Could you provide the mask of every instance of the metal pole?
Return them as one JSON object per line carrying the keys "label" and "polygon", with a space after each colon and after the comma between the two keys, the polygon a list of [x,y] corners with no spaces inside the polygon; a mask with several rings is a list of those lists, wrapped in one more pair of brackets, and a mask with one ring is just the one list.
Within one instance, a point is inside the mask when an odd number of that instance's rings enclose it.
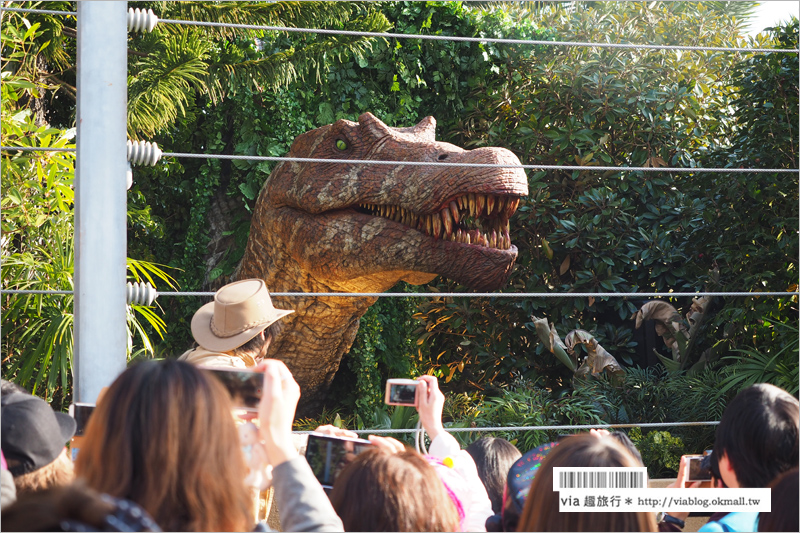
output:
{"label": "metal pole", "polygon": [[98,2],[82,1],[78,3],[77,30],[77,143],[75,219],[75,254],[74,353],[74,401],[95,403],[101,389],[109,385],[126,367],[127,332],[126,327],[126,168],[127,60],[127,1]]}

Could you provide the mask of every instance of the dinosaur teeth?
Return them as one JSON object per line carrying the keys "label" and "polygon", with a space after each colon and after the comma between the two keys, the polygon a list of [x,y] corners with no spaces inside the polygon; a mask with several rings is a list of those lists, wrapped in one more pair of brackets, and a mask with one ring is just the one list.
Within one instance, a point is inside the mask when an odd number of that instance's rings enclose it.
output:
{"label": "dinosaur teeth", "polygon": [[446,209],[441,212],[441,221],[445,231],[446,236],[452,234],[453,222],[453,218],[451,218],[451,214],[450,210]]}
{"label": "dinosaur teeth", "polygon": [[486,213],[487,215],[491,214],[495,206],[496,201],[495,197],[491,195],[487,195],[486,198]]}
{"label": "dinosaur teeth", "polygon": [[514,199],[510,199],[507,204],[506,207],[506,215],[510,218],[516,211],[520,202],[520,198],[516,198]]}
{"label": "dinosaur teeth", "polygon": [[432,215],[433,233],[434,238],[438,238],[441,236],[442,220],[439,216]]}
{"label": "dinosaur teeth", "polygon": [[455,202],[450,202],[449,206],[449,210],[453,220],[456,224],[458,224],[460,220],[459,209]]}
{"label": "dinosaur teeth", "polygon": [[480,216],[483,213],[486,202],[486,196],[484,195],[479,194],[476,198],[476,216]]}
{"label": "dinosaur teeth", "polygon": [[474,217],[477,216],[476,211],[476,199],[474,194],[470,193],[468,196],[468,201],[469,211],[470,215]]}

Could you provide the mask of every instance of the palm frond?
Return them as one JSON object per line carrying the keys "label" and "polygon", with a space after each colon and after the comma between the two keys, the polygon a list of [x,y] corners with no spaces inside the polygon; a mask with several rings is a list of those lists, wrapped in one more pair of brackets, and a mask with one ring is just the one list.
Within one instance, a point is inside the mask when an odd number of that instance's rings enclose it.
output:
{"label": "palm frond", "polygon": [[[279,2],[160,2],[155,9],[161,18],[215,22],[229,24],[292,27],[321,28],[344,25],[352,16],[355,11],[366,9],[368,2],[285,1]],[[257,37],[264,33],[259,30],[245,30],[237,28],[215,27],[199,27],[199,31],[204,32],[207,36],[218,39],[231,39],[244,36]],[[177,32],[175,25],[164,25],[163,32]]]}
{"label": "palm frond", "polygon": [[163,46],[159,53],[151,53],[132,66],[129,78],[128,125],[129,135],[137,139],[137,134],[152,135],[158,130],[173,122],[179,114],[184,114],[190,98],[195,91],[204,92],[208,89],[203,81],[208,68],[207,59],[212,45],[203,39],[201,35],[186,30],[176,39],[163,40]]}
{"label": "palm frond", "polygon": [[[352,57],[362,59],[372,50],[373,38],[347,35],[320,35],[312,37],[306,37],[300,45],[256,59],[224,62],[213,66],[204,80],[209,88],[216,79],[219,83],[221,91],[217,93],[212,89],[214,100],[221,98],[226,92],[235,92],[241,88],[249,88],[258,92],[268,89],[284,87],[296,80],[312,75],[318,83],[321,78],[333,64],[342,62]],[[390,29],[391,25],[384,15],[374,12],[350,21],[342,29],[361,32],[384,32]]]}

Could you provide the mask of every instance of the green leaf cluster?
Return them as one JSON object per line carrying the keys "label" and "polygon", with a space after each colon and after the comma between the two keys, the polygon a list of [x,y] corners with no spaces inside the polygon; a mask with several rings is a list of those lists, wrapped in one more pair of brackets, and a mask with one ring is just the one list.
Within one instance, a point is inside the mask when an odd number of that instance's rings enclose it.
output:
{"label": "green leaf cluster", "polygon": [[[724,291],[788,291],[797,287],[797,238],[798,205],[796,173],[684,173],[593,170],[596,166],[647,167],[797,168],[798,63],[796,54],[731,54],[558,46],[513,57],[503,71],[480,88],[480,105],[459,119],[458,130],[470,146],[502,146],[512,149],[525,164],[576,165],[581,170],[529,172],[530,194],[511,221],[512,241],[520,251],[507,291],[525,293]],[[568,388],[569,375],[537,340],[531,316],[547,316],[559,332],[585,328],[622,363],[643,366],[656,363],[652,353],[644,352],[646,331],[633,330],[632,314],[647,301],[639,298],[559,298],[522,299],[435,299],[420,303],[418,336],[434,368],[458,368],[452,379],[483,385],[522,377],[544,379],[548,389]],[[623,42],[712,46],[797,46],[797,21],[748,42],[739,36],[743,25],[723,4],[680,2],[595,2],[568,13],[555,8],[542,10],[537,23],[564,41],[591,41],[602,34],[611,42]],[[778,339],[761,325],[762,316],[779,323],[797,319],[797,298],[728,298],[716,300],[694,337],[688,369],[713,348],[720,353],[750,345],[797,348],[796,338]],[[432,284],[439,292],[464,290],[441,278]],[[690,309],[690,299],[669,299],[683,314]]]}
{"label": "green leaf cluster", "polygon": [[[74,190],[75,152],[37,152],[9,150],[2,153],[2,233],[0,252],[3,289],[46,291],[72,291],[74,268]],[[73,294],[26,294],[3,296],[1,333],[3,376],[42,396],[57,408],[64,407],[70,402],[73,358]],[[2,47],[16,60],[3,64],[2,87],[1,134],[4,146],[75,149],[75,130],[50,127],[34,114],[35,103],[47,88],[26,65],[38,63],[29,59],[43,53],[45,46],[36,44],[45,34],[38,23],[32,24],[25,18],[14,17],[3,22]],[[128,307],[128,356],[140,353],[151,356],[154,351],[149,335],[163,333],[164,320],[150,307],[133,305]],[[132,279],[139,281],[145,279],[153,284],[158,278],[174,288],[173,279],[156,265],[141,261],[127,260]]]}

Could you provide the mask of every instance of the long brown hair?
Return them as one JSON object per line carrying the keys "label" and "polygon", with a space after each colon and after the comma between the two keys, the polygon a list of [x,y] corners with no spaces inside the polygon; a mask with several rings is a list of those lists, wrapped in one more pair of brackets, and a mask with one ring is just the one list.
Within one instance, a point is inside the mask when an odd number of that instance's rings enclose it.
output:
{"label": "long brown hair", "polygon": [[522,515],[518,525],[518,531],[657,531],[654,513],[642,512],[559,512],[559,493],[553,490],[553,467],[636,467],[640,465],[622,445],[614,439],[606,437],[599,438],[588,434],[570,436],[550,451],[537,471],[526,500]]}
{"label": "long brown hair", "polygon": [[134,501],[143,507],[165,531],[244,531],[253,528],[252,497],[244,482],[247,470],[231,411],[231,401],[223,386],[190,364],[173,360],[159,362],[147,361],[133,366],[121,374],[110,387],[90,418],[76,463],[76,475],[97,491]]}
{"label": "long brown hair", "polygon": [[337,477],[330,495],[331,503],[343,522],[345,531],[457,531],[459,527],[458,513],[435,469],[418,453],[409,451],[393,454],[377,447],[358,454],[353,461],[345,467]]}

